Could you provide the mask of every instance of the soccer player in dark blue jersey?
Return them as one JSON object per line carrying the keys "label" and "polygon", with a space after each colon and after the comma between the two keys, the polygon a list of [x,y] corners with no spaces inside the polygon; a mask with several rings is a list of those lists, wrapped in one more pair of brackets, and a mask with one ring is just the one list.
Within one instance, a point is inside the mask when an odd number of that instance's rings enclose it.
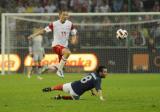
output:
{"label": "soccer player in dark blue jersey", "polygon": [[70,96],[63,96],[59,95],[53,98],[57,99],[72,100],[79,100],[81,95],[85,92],[89,90],[91,90],[92,95],[94,95],[99,96],[100,100],[104,100],[102,93],[101,83],[101,79],[106,77],[107,73],[107,68],[104,66],[99,66],[96,71],[96,72],[89,73],[89,74],[84,77],[80,80],[72,82],[59,85],[51,87],[49,87],[42,89],[43,92],[47,92],[54,91],[58,90],[63,91],[70,94]]}

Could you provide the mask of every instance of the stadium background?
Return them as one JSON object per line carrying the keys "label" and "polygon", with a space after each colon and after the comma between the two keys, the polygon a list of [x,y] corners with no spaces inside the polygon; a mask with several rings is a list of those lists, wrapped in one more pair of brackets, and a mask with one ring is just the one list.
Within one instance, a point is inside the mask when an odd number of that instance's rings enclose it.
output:
{"label": "stadium background", "polygon": [[[4,73],[12,75],[0,75],[0,112],[86,112],[86,110],[89,112],[160,112],[160,74],[159,76],[160,66],[159,50],[160,44],[160,31],[159,18],[160,4],[159,0],[1,0],[0,5],[0,13],[18,14],[33,13],[39,14],[40,12],[46,14],[54,12],[57,13],[60,8],[65,8],[75,13],[85,13],[85,16],[79,16],[72,21],[81,25],[85,23],[89,27],[82,27],[78,26],[78,33],[80,40],[79,46],[71,46],[73,54],[80,53],[92,53],[96,54],[99,62],[99,64],[106,64],[109,72],[109,74],[102,84],[105,101],[100,101],[98,97],[91,96],[89,91],[82,96],[80,101],[60,101],[52,100],[49,98],[62,93],[56,92],[45,94],[41,92],[41,89],[45,87],[55,85],[80,79],[83,75],[83,73],[65,73],[65,79],[60,79],[55,73],[47,74],[43,74],[42,76],[45,80],[38,80],[35,73],[29,80],[23,73],[11,72]],[[21,15],[19,19],[15,22],[12,15],[8,23],[4,25],[5,27],[10,33],[6,33],[5,42],[7,57],[14,59],[12,54],[19,54],[22,62],[23,60],[28,53],[28,41],[26,38],[32,31],[33,26],[34,27],[44,26],[53,18],[45,18],[45,20],[35,17],[27,18],[25,16]],[[123,41],[115,39],[115,33],[119,26],[118,24],[121,24],[123,28],[127,29],[129,33],[128,39]],[[45,35],[44,45],[47,53],[51,53],[49,35]],[[105,17],[93,16],[90,18],[85,18],[86,15],[91,15],[91,13],[100,15],[103,11],[105,13]],[[123,16],[123,17],[118,16],[121,12],[132,13],[137,13],[133,16]],[[138,61],[134,61],[139,65],[134,68],[133,58],[139,57]],[[23,61],[18,72],[23,72]],[[108,18],[107,14],[119,13],[117,15],[113,15]],[[4,23],[0,22],[1,26],[1,33],[2,33]],[[37,25],[30,22],[36,19]],[[140,13],[146,14],[146,16],[138,15]],[[96,27],[91,26],[97,26],[100,25],[100,29]],[[153,15],[148,15],[150,11]],[[129,21],[124,18],[129,17]],[[0,62],[0,67],[2,67],[2,62]],[[107,25],[112,23],[111,27]],[[143,27],[134,27],[139,25]],[[0,42],[1,48],[3,43]],[[46,10],[47,6],[49,10]],[[45,24],[43,22],[47,20]],[[51,2],[51,7],[49,4]],[[156,12],[159,14],[154,14]],[[149,40],[151,41],[149,45]],[[44,16],[48,17],[52,16]],[[150,73],[143,73],[148,72]]]}
{"label": "stadium background", "polygon": [[[143,72],[149,72],[151,73],[160,71],[160,59],[159,55],[160,37],[159,29],[160,29],[159,15],[148,15],[130,16],[126,17],[125,15],[121,16],[101,16],[97,17],[96,16],[73,17],[72,21],[79,24],[77,26],[79,38],[79,42],[78,46],[70,46],[73,53],[92,53],[96,55],[98,60],[98,64],[107,65],[109,71],[114,73],[115,72],[120,73]],[[71,12],[78,13],[105,13],[109,12],[113,13],[122,12],[159,12],[160,8],[158,0],[95,0],[2,0],[0,9],[1,13],[55,13],[61,9],[66,9]],[[48,24],[45,24],[40,22],[24,21],[17,20],[15,21],[9,20],[9,29],[7,26],[6,29],[10,35],[8,39],[6,38],[6,53],[10,54],[15,53],[19,55],[22,62],[19,70],[17,71],[22,72],[24,69],[23,62],[25,57],[28,53],[28,41],[26,37],[32,33],[34,27],[43,27]],[[128,40],[117,40],[115,35],[118,28],[123,28],[127,30],[129,34]],[[51,53],[50,44],[51,46],[51,38],[48,38],[52,35],[45,35],[44,45],[45,47],[46,53]],[[48,21],[55,20],[56,16],[48,16]],[[130,22],[137,22],[137,24],[133,24],[125,25]],[[99,28],[99,25],[94,25],[94,23],[101,23]],[[86,23],[84,27],[80,25]],[[35,16],[34,20],[35,19],[39,20]],[[147,22],[142,23],[146,20]],[[138,22],[143,22],[139,24]],[[40,18],[43,20],[43,17]],[[115,25],[112,24],[115,23]]]}

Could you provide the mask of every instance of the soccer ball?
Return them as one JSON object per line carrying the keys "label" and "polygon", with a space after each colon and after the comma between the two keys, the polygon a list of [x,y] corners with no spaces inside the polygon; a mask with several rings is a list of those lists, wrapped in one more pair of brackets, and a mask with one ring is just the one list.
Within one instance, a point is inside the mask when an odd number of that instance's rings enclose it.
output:
{"label": "soccer ball", "polygon": [[126,30],[118,29],[116,33],[117,40],[118,39],[126,39],[128,35],[128,32]]}

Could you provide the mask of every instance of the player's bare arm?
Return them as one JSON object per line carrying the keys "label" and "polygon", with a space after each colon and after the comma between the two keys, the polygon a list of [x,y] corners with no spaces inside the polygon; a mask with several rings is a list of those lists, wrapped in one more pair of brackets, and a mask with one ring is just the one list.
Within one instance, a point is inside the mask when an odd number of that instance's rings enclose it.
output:
{"label": "player's bare arm", "polygon": [[75,36],[72,36],[70,42],[72,42],[70,43],[74,45],[78,44],[78,39],[77,35],[73,35]]}
{"label": "player's bare arm", "polygon": [[77,31],[76,29],[72,29],[71,32],[71,41],[70,39],[71,44],[75,45],[78,44],[78,40]]}
{"label": "player's bare arm", "polygon": [[102,90],[98,90],[98,91],[94,88],[92,89],[91,90],[91,94],[94,96],[99,96],[100,100],[102,100],[103,102],[104,98],[102,92]]}
{"label": "player's bare arm", "polygon": [[95,88],[94,88],[92,89],[91,90],[91,95],[95,96],[99,95],[98,94]]}
{"label": "player's bare arm", "polygon": [[98,95],[100,99],[100,100],[104,101],[105,100],[102,93],[102,90],[98,90]]}
{"label": "player's bare arm", "polygon": [[38,31],[28,37],[28,39],[31,39],[39,35],[41,35],[45,33],[46,31],[43,29],[42,29]]}

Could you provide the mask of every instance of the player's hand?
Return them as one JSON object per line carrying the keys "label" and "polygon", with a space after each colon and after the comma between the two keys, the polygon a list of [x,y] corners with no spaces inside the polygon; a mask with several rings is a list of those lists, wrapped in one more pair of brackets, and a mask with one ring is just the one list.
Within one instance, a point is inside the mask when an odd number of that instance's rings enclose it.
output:
{"label": "player's hand", "polygon": [[100,100],[103,101],[105,101],[105,99],[101,96],[100,95]]}
{"label": "player's hand", "polygon": [[77,45],[78,44],[78,40],[77,37],[72,37],[71,41],[70,41],[72,45]]}
{"label": "player's hand", "polygon": [[45,56],[45,54],[43,54],[43,59]]}
{"label": "player's hand", "polygon": [[92,92],[91,91],[91,96],[96,96],[96,94]]}
{"label": "player's hand", "polygon": [[29,40],[33,38],[33,36],[31,34],[28,38]]}
{"label": "player's hand", "polygon": [[32,57],[33,57],[33,53],[30,53],[29,56]]}

